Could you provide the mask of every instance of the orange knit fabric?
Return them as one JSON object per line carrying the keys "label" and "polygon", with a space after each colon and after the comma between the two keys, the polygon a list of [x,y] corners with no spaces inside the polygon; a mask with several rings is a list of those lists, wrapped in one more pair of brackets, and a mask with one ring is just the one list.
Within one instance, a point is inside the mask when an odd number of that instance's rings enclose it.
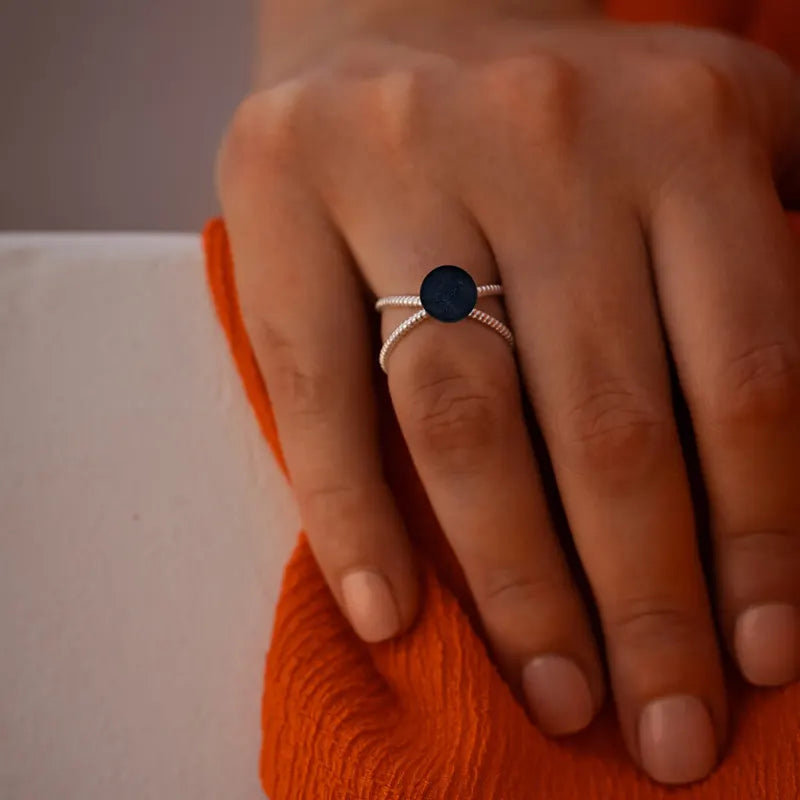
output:
{"label": "orange knit fabric", "polygon": [[[270,800],[655,800],[663,798],[706,800],[800,800],[800,684],[777,690],[758,690],[745,684],[728,662],[727,676],[731,710],[731,731],[727,754],[718,770],[704,782],[672,790],[655,784],[634,767],[625,751],[610,701],[588,730],[558,742],[545,737],[532,725],[491,662],[461,572],[431,514],[389,412],[383,408],[388,476],[399,498],[421,563],[424,597],[418,622],[408,634],[393,642],[369,646],[358,640],[341,614],[315,562],[303,532],[285,571],[266,668],[263,710],[262,782]],[[796,52],[782,51],[797,63],[800,52],[800,0],[773,0],[763,3],[716,0],[664,0],[659,4],[638,0],[608,0],[609,9],[617,18],[670,19],[736,28],[780,49],[793,42]],[[260,427],[284,473],[286,469],[269,399],[240,317],[227,238],[222,220],[211,220],[204,231],[207,273],[216,308]],[[800,214],[794,220],[800,233]]]}

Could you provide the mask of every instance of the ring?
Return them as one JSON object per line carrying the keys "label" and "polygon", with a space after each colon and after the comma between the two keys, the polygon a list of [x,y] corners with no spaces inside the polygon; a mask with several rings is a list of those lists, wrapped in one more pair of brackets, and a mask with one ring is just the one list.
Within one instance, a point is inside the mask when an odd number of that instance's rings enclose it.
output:
{"label": "ring", "polygon": [[469,318],[484,324],[502,336],[513,350],[514,336],[510,329],[498,319],[475,307],[480,297],[501,296],[505,293],[501,284],[490,284],[478,286],[468,272],[454,265],[441,265],[429,272],[422,282],[419,295],[398,295],[379,298],[375,304],[375,310],[379,312],[387,308],[413,308],[420,309],[398,326],[385,341],[379,355],[380,366],[386,374],[389,355],[402,338],[428,318],[450,323]]}

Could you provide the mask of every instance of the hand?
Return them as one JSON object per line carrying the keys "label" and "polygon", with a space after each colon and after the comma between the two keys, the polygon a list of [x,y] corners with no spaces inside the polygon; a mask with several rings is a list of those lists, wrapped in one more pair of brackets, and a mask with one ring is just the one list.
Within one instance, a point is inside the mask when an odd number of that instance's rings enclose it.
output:
{"label": "hand", "polygon": [[[556,537],[521,405],[527,394],[543,434],[569,525],[599,613],[613,692],[625,740],[634,760],[656,780],[681,784],[711,771],[726,737],[726,702],[712,608],[700,561],[692,500],[670,393],[669,348],[691,416],[709,502],[719,628],[748,681],[775,686],[796,679],[800,663],[800,258],[778,194],[800,196],[800,90],[795,76],[774,55],[720,34],[676,27],[542,21],[494,8],[467,14],[372,15],[306,50],[297,44],[237,111],[221,148],[218,185],[232,242],[243,314],[271,395],[305,530],[332,592],[366,641],[389,638],[412,624],[418,599],[413,562],[400,514],[383,477],[372,380],[375,354],[369,323],[375,312],[362,295],[417,294],[424,274],[439,264],[460,264],[480,283],[503,282],[506,296],[481,300],[479,307],[508,322],[517,336],[517,362],[503,339],[479,324],[426,322],[400,343],[388,362],[389,391],[401,428],[433,508],[464,569],[497,659],[510,684],[523,691],[537,724],[548,734],[564,734],[586,727],[604,700],[603,666],[581,598]],[[383,338],[412,312],[393,309],[383,313]]]}

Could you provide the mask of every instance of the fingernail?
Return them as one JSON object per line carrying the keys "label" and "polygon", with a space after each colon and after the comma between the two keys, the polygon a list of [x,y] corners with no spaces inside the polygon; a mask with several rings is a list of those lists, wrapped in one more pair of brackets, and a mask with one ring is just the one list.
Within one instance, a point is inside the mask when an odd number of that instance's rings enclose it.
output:
{"label": "fingernail", "polygon": [[523,669],[523,685],[526,698],[540,728],[549,735],[562,735],[575,732],[584,728],[591,722],[593,715],[593,702],[588,683],[582,671],[571,659],[559,655],[549,654],[534,658]]}
{"label": "fingernail", "polygon": [[674,695],[651,701],[641,714],[639,730],[641,756],[644,768],[656,781],[669,784],[687,783],[708,776],[717,761],[717,750],[713,724],[705,705],[699,698],[688,695]]}
{"label": "fingernail", "polygon": [[347,613],[356,632],[366,642],[378,642],[393,637],[400,629],[400,618],[389,585],[380,573],[370,570],[362,570],[349,573],[342,579],[342,591]]}
{"label": "fingernail", "polygon": [[779,686],[795,680],[800,670],[800,644],[797,639],[800,626],[799,610],[790,604],[774,603],[752,607],[743,612],[737,620],[735,632],[735,649],[742,673],[751,683],[761,686]]}

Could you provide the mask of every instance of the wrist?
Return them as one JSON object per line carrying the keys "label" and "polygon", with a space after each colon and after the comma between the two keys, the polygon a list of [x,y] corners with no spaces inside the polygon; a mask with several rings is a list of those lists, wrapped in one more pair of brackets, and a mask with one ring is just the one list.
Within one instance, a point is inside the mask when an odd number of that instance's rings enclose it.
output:
{"label": "wrist", "polygon": [[256,70],[256,82],[260,84],[269,82],[331,44],[363,32],[395,34],[430,29],[485,17],[502,15],[530,20],[578,19],[598,16],[601,12],[601,0],[260,0]]}

